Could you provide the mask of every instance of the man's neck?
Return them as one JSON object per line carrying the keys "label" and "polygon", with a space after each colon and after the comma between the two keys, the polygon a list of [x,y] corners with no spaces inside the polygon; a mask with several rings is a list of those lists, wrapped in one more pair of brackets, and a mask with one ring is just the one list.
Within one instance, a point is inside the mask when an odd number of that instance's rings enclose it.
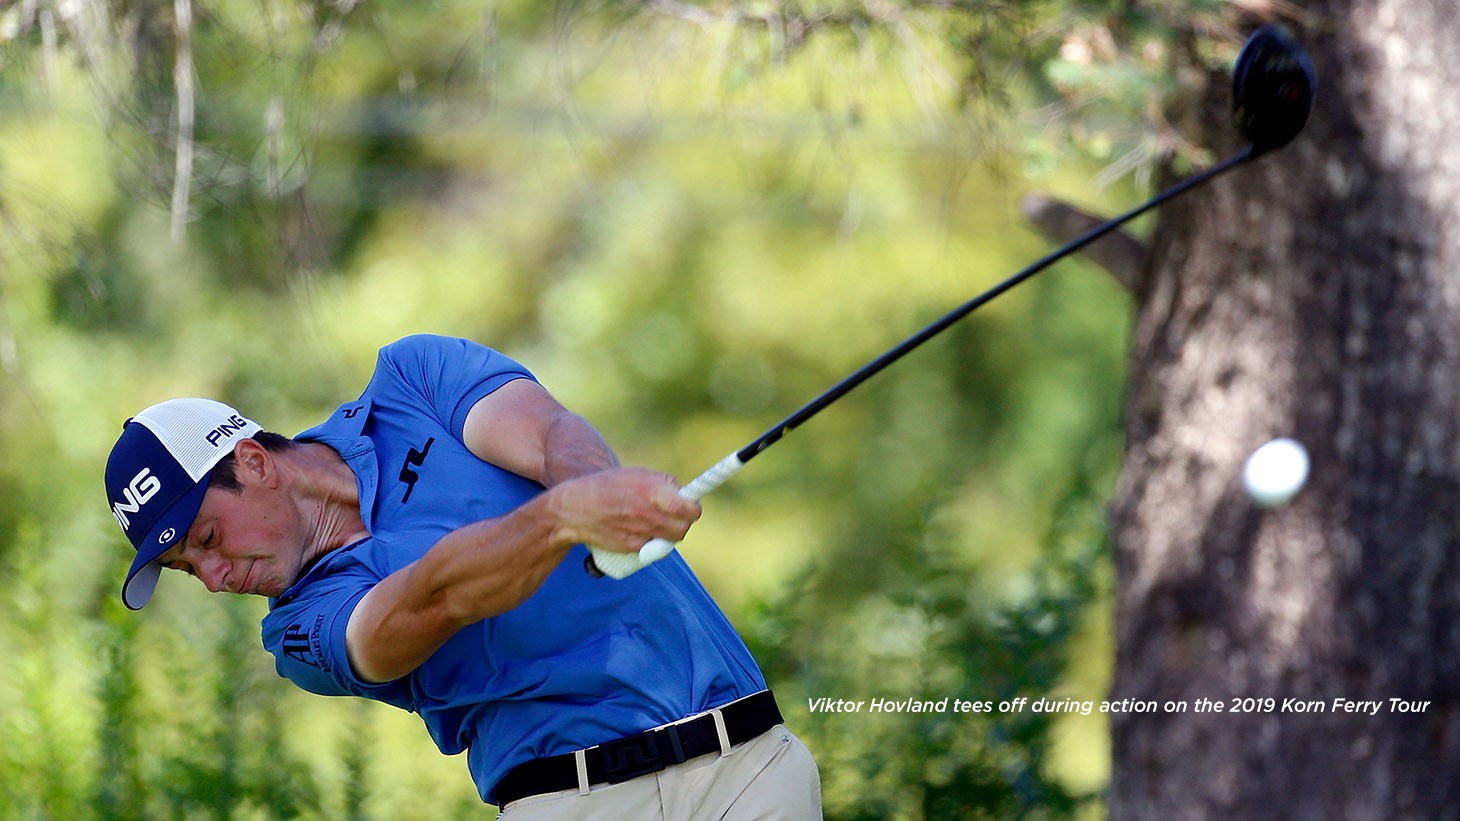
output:
{"label": "man's neck", "polygon": [[306,519],[306,532],[310,534],[305,550],[305,567],[311,566],[326,555],[369,536],[360,511],[358,484],[354,473],[337,451],[322,443],[305,443],[291,453],[297,471],[295,491],[298,495],[299,507]]}

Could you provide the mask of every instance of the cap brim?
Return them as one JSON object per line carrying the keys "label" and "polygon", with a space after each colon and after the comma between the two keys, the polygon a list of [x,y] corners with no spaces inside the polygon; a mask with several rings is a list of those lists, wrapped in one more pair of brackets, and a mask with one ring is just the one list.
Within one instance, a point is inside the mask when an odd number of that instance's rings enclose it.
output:
{"label": "cap brim", "polygon": [[199,482],[159,517],[153,528],[139,546],[137,554],[127,574],[122,591],[123,602],[130,610],[140,610],[147,604],[155,589],[162,567],[156,563],[157,557],[169,550],[186,535],[196,517],[210,484],[206,478]]}

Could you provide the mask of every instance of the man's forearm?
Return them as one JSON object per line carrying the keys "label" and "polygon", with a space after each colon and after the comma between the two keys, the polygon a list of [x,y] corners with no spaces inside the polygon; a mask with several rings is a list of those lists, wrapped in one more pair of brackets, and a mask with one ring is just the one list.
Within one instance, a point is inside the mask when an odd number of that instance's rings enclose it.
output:
{"label": "man's forearm", "polygon": [[355,673],[368,682],[390,681],[414,670],[463,626],[514,608],[533,593],[564,555],[571,544],[557,535],[547,498],[538,497],[505,517],[473,523],[447,534],[420,559],[380,581],[353,610],[347,629],[347,646]]}
{"label": "man's forearm", "polygon": [[618,467],[619,462],[615,454],[595,428],[580,416],[566,411],[557,416],[549,426],[544,438],[543,459],[543,485],[550,487],[578,477]]}

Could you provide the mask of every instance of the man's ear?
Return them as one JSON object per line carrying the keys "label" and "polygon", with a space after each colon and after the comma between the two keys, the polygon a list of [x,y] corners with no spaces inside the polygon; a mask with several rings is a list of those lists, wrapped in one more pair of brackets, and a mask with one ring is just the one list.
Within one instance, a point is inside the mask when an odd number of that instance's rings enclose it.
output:
{"label": "man's ear", "polygon": [[260,443],[252,439],[242,439],[236,443],[234,451],[237,479],[245,484],[251,480],[271,486],[276,482],[277,472],[273,454]]}

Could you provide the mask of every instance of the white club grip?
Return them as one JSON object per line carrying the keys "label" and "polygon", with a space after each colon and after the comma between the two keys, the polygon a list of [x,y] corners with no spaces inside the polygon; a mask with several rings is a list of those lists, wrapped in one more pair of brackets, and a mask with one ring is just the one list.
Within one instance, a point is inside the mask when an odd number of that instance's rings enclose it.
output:
{"label": "white club grip", "polygon": [[[664,539],[656,538],[646,543],[637,554],[616,552],[590,547],[593,563],[603,574],[616,579],[625,578],[646,566],[667,556],[674,548],[674,544]],[[691,482],[679,490],[679,496],[691,501],[698,501],[738,472],[744,464],[736,453],[732,453],[701,474]]]}

